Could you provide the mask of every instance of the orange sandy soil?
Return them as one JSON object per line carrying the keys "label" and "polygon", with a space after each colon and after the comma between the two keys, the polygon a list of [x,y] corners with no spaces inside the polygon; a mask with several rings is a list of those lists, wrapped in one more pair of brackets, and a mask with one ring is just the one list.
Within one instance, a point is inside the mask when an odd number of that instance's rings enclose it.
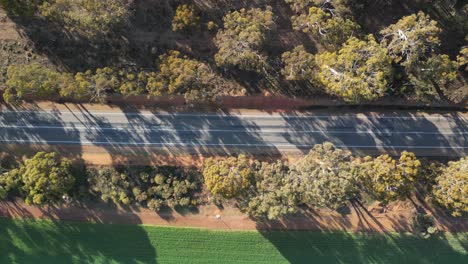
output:
{"label": "orange sandy soil", "polygon": [[415,198],[415,204],[409,201],[403,202],[395,202],[384,208],[377,204],[365,207],[358,205],[349,205],[349,211],[343,215],[335,211],[324,209],[317,210],[301,216],[290,217],[282,221],[255,222],[233,206],[227,206],[223,209],[210,205],[200,206],[196,212],[163,212],[159,213],[146,209],[126,209],[114,207],[106,204],[91,203],[71,206],[47,206],[41,207],[29,206],[19,201],[9,202],[0,202],[0,217],[25,218],[39,218],[56,220],[87,221],[103,223],[138,224],[169,226],[185,226],[224,230],[286,229],[291,230],[319,230],[330,231],[334,230],[372,232],[407,232],[412,230],[412,216],[419,210],[423,210],[428,213],[434,215],[439,230],[453,232],[468,231],[468,219],[449,217],[429,206],[424,202]]}

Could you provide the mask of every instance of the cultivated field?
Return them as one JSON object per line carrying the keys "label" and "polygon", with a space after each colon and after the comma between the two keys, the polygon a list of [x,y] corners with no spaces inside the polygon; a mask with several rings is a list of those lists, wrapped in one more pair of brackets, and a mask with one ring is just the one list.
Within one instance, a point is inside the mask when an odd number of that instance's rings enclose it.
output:
{"label": "cultivated field", "polygon": [[353,234],[340,232],[332,233],[308,232],[252,232],[214,231],[195,229],[121,225],[111,225],[38,221],[27,221],[0,219],[0,263],[180,263],[400,263],[465,263],[468,259],[467,249],[468,245],[468,233],[443,234],[436,238],[422,239],[411,235],[399,234]]}

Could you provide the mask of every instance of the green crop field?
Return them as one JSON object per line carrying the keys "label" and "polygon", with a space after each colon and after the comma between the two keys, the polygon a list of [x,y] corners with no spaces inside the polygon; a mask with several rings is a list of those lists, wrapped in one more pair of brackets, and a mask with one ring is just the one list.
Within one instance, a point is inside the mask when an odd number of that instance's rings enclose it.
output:
{"label": "green crop field", "polygon": [[58,263],[62,264],[69,263],[399,263],[468,263],[467,247],[468,243],[468,234],[443,234],[436,238],[425,240],[410,235],[396,234],[385,235],[379,234],[353,234],[341,232],[328,233],[318,232],[256,232],[212,231],[197,229],[157,227],[130,225],[107,225],[99,224],[0,219],[0,263]]}

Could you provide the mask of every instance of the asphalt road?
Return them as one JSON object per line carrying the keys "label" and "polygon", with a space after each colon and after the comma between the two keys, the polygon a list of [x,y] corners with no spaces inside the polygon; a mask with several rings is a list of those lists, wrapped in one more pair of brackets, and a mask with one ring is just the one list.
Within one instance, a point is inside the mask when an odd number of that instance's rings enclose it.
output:
{"label": "asphalt road", "polygon": [[466,156],[468,152],[468,115],[459,113],[441,114],[424,114],[408,113],[380,114],[376,113],[358,114],[351,113],[339,114],[311,114],[305,115],[283,114],[246,114],[242,115],[216,114],[176,114],[141,112],[96,112],[78,111],[74,112],[56,111],[0,111],[0,144],[88,145],[93,145],[114,150],[125,147],[153,149],[170,149],[181,152],[208,152],[212,151],[231,152],[262,152],[266,154],[273,154],[281,152],[304,152],[315,144],[330,141],[337,146],[350,149],[354,151],[374,153],[397,152],[404,150],[412,151],[418,154],[434,156]]}

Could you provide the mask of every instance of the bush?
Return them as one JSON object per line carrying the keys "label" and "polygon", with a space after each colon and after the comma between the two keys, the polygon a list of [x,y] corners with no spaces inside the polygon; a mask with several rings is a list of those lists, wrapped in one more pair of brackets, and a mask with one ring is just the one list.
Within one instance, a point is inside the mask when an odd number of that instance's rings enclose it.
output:
{"label": "bush", "polygon": [[240,155],[237,157],[232,157],[224,159],[216,160],[212,158],[205,159],[203,170],[203,175],[205,183],[208,189],[212,194],[221,196],[225,198],[232,198],[237,197],[252,184],[253,170],[249,161],[245,155]]}
{"label": "bush", "polygon": [[199,25],[200,17],[198,16],[194,6],[192,5],[182,4],[177,7],[175,15],[173,18],[172,23],[172,30],[174,31],[178,31],[185,30],[189,28],[193,28],[198,26]]}
{"label": "bush", "polygon": [[71,172],[71,162],[66,159],[60,159],[56,153],[38,152],[33,158],[25,160],[19,167],[8,172],[2,180],[4,184],[0,185],[7,186],[6,191],[14,189],[18,189],[20,193],[25,199],[25,203],[40,205],[48,203],[53,203],[62,200],[63,196],[68,196],[68,192],[72,189],[75,179]]}
{"label": "bush", "polygon": [[135,204],[139,204],[154,210],[159,210],[163,205],[172,208],[179,206],[192,206],[198,204],[198,200],[195,196],[195,192],[199,189],[199,182],[197,173],[191,170],[186,170],[173,167],[149,167],[127,168],[115,168],[110,167],[102,169],[89,168],[89,177],[90,189],[93,194],[100,197],[103,201],[111,201],[117,204],[122,204],[126,205]]}
{"label": "bush", "polygon": [[468,213],[468,158],[464,157],[457,161],[449,162],[447,167],[443,168],[442,172],[436,179],[436,183],[433,188],[433,194],[437,202],[451,212],[453,216],[461,216]]}

